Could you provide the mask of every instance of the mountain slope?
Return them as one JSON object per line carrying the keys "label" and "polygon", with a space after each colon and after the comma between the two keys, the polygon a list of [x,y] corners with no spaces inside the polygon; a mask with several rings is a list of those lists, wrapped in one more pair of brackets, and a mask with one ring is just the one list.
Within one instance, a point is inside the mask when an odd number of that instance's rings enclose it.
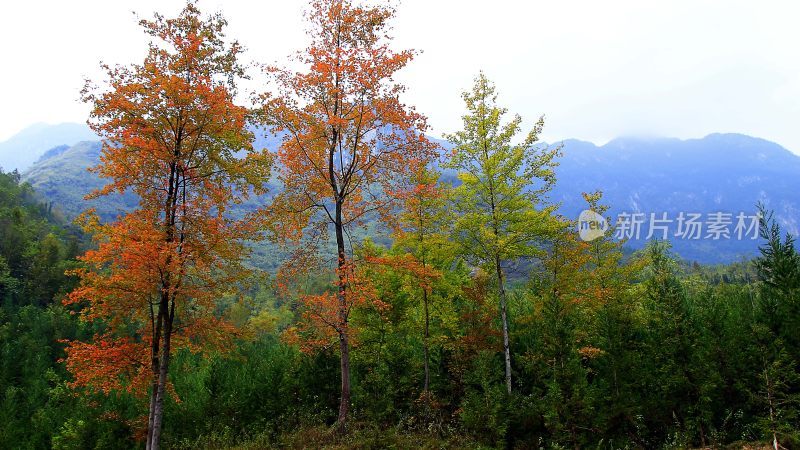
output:
{"label": "mountain slope", "polygon": [[562,202],[561,213],[575,219],[584,207],[579,193],[600,189],[604,191],[604,203],[611,206],[609,215],[613,218],[622,213],[643,213],[648,221],[642,229],[641,238],[630,243],[634,248],[643,245],[648,231],[650,213],[673,220],[669,228],[675,250],[683,257],[706,262],[723,262],[735,260],[743,255],[755,255],[759,241],[748,239],[693,240],[676,238],[678,214],[701,213],[705,223],[710,213],[732,214],[731,233],[735,228],[737,215],[742,212],[748,215],[756,214],[756,204],[760,202],[773,211],[785,230],[797,235],[800,218],[800,157],[772,142],[739,134],[713,134],[701,139],[617,139],[599,147],[587,142],[569,140],[564,142],[565,155],[558,170],[559,184],[553,194],[553,200]]}
{"label": "mountain slope", "polygon": [[86,169],[97,164],[99,160],[101,145],[99,141],[84,141],[65,149],[52,152],[50,157],[40,159],[22,175],[23,181],[29,182],[37,193],[64,213],[67,218],[71,219],[81,212],[89,208],[96,208],[101,217],[108,219],[114,217],[121,211],[135,207],[137,203],[136,196],[129,194],[121,195],[113,194],[101,199],[85,200],[85,195],[103,186],[105,182]]}
{"label": "mountain slope", "polygon": [[82,141],[98,139],[96,135],[85,125],[72,123],[64,123],[56,125],[51,125],[39,123],[30,126],[0,144],[0,167],[7,172],[15,170],[23,171],[27,169],[44,154],[50,149],[62,145],[70,146]]}
{"label": "mountain slope", "polygon": [[[649,220],[642,226],[639,238],[628,241],[631,247],[638,248],[645,244],[651,212],[672,219],[668,232],[676,252],[684,258],[706,263],[729,262],[756,254],[759,241],[748,239],[682,239],[673,235],[677,230],[676,220],[680,212],[701,214],[703,221],[712,213],[731,214],[730,230],[733,235],[737,213],[756,214],[756,203],[761,202],[773,210],[785,230],[797,234],[800,221],[800,157],[771,142],[738,134],[713,134],[701,139],[616,139],[602,146],[576,140],[564,141],[564,155],[557,170],[558,183],[550,198],[561,204],[560,213],[574,220],[585,206],[580,192],[604,191],[604,203],[611,207],[607,216],[613,219],[620,213],[641,213]],[[94,207],[106,219],[135,204],[134,196],[114,196],[89,202],[81,200],[85,194],[102,185],[102,181],[84,169],[97,163],[100,148],[98,142],[82,142],[67,149],[55,148],[22,175],[39,193],[70,217],[89,207]],[[274,148],[278,142],[277,138],[258,133],[255,145],[260,148]],[[263,203],[265,199],[251,199],[244,207],[249,209]],[[445,179],[453,179],[455,174],[446,172]]]}

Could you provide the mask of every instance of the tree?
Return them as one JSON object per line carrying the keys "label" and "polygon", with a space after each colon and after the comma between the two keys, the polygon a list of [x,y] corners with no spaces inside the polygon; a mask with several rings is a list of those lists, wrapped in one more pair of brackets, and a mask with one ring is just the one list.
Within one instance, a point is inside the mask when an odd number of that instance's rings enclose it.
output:
{"label": "tree", "polygon": [[[422,133],[426,130],[425,118],[398,100],[404,86],[394,82],[392,76],[412,59],[415,53],[409,50],[396,52],[389,47],[388,23],[395,11],[384,6],[366,7],[355,5],[347,0],[313,0],[306,16],[309,25],[310,47],[296,56],[296,61],[306,67],[303,73],[273,67],[269,69],[279,90],[277,96],[264,95],[264,121],[284,137],[276,156],[280,164],[279,178],[285,189],[274,200],[272,211],[277,220],[275,231],[283,240],[301,241],[304,236],[326,237],[329,229],[334,231],[336,247],[336,279],[335,308],[322,308],[317,311],[326,316],[323,321],[338,337],[341,362],[341,394],[338,423],[341,429],[345,425],[350,403],[350,337],[348,315],[357,297],[350,283],[355,266],[346,238],[352,228],[364,223],[365,219],[391,211],[404,178],[431,155],[435,147]],[[315,299],[321,304],[332,298],[326,296]]]}
{"label": "tree", "polygon": [[796,331],[800,322],[800,253],[796,251],[794,236],[786,232],[784,237],[772,213],[767,211],[763,205],[759,205],[759,235],[766,242],[759,248],[761,256],[755,259],[755,266],[761,285],[756,320],[753,326],[753,332],[761,358],[761,387],[757,395],[764,404],[768,414],[761,422],[763,429],[769,433],[774,449],[783,448],[779,442],[795,444],[800,437],[796,432],[798,420],[797,407],[800,403],[800,396],[797,392],[800,381],[797,364],[800,347]]}
{"label": "tree", "polygon": [[[421,265],[422,272],[428,271],[443,259],[443,252],[449,253],[450,242],[448,240],[449,215],[446,206],[448,189],[439,182],[439,174],[431,169],[423,168],[413,176],[413,188],[403,197],[403,211],[400,215],[397,229],[395,233],[396,246],[405,250]],[[430,351],[430,306],[431,286],[424,277],[420,277],[417,272],[415,279],[422,297],[424,317],[423,338],[424,364],[424,392],[429,391],[430,381],[429,355]],[[445,258],[446,262],[451,262],[449,258]]]}
{"label": "tree", "polygon": [[800,255],[795,246],[795,237],[788,233],[782,238],[780,226],[776,222],[772,212],[767,212],[763,205],[759,205],[760,222],[759,227],[760,238],[766,242],[759,248],[761,256],[755,259],[755,267],[759,278],[763,284],[762,289],[762,309],[766,313],[765,320],[775,334],[784,339],[794,353],[795,358],[800,358],[800,339],[795,331],[800,323]]}
{"label": "tree", "polygon": [[[100,165],[92,169],[110,182],[91,196],[132,191],[139,197],[138,208],[105,225],[91,211],[83,216],[83,228],[93,235],[98,247],[80,257],[86,267],[74,271],[81,283],[65,300],[66,305],[79,305],[83,319],[101,324],[93,342],[68,342],[66,364],[74,378],[73,386],[106,393],[119,389],[150,396],[146,448],[159,448],[171,355],[182,348],[198,351],[224,347],[234,328],[215,313],[215,300],[248,273],[238,261],[245,252],[242,240],[253,236],[252,221],[235,221],[228,216],[228,207],[246,196],[253,185],[258,191],[269,170],[268,160],[251,149],[252,134],[246,129],[247,109],[235,104],[236,80],[244,74],[236,58],[243,49],[235,42],[227,44],[223,32],[226,22],[219,13],[204,19],[192,2],[174,20],[156,14],[152,21],[142,20],[140,24],[154,40],[143,63],[116,67],[103,66],[107,73],[107,90],[86,83],[82,99],[93,107],[88,125],[104,139]],[[246,158],[236,156],[241,151],[249,152]]]}
{"label": "tree", "polygon": [[[633,294],[633,284],[639,277],[645,263],[645,258],[623,258],[622,248],[625,242],[614,239],[615,229],[611,225],[603,235],[586,243],[589,258],[583,269],[588,279],[588,288],[584,289],[584,303],[590,308],[584,324],[586,334],[592,345],[583,349],[596,348],[596,357],[589,358],[584,354],[589,363],[589,371],[594,374],[593,390],[601,395],[595,395],[592,407],[597,411],[593,418],[610,437],[633,438],[638,446],[643,444],[637,434],[637,417],[643,417],[640,395],[642,382],[642,344],[643,326],[639,298]],[[601,204],[602,192],[583,193],[588,209],[602,216],[609,210],[606,205]]]}
{"label": "tree", "polygon": [[[592,324],[595,314],[606,299],[604,292],[597,280],[599,265],[606,261],[598,261],[593,251],[596,241],[602,241],[602,237],[591,242],[583,241],[576,230],[577,222],[561,216],[556,216],[561,225],[550,237],[544,255],[532,274],[530,280],[533,310],[527,326],[533,339],[523,357],[531,372],[527,379],[542,382],[541,414],[546,428],[555,441],[564,444],[569,443],[577,447],[587,445],[586,433],[592,420],[588,381],[590,370],[584,365],[603,355],[603,351],[592,344]],[[604,209],[598,206],[600,193],[584,194],[584,198],[592,211],[602,214]]]}
{"label": "tree", "polygon": [[680,267],[671,254],[669,241],[652,241],[644,251],[647,262],[644,272],[646,278],[642,284],[644,297],[644,310],[647,315],[646,363],[648,367],[645,377],[653,377],[649,385],[653,395],[647,399],[648,408],[654,412],[648,419],[660,421],[662,426],[670,423],[677,428],[676,432],[686,441],[682,445],[690,445],[695,435],[699,436],[703,445],[709,424],[705,423],[702,412],[710,398],[707,391],[714,371],[707,368],[711,361],[706,355],[706,344],[701,333],[703,329],[698,320],[698,309],[692,300],[686,282],[680,277]]}
{"label": "tree", "polygon": [[[586,267],[592,288],[589,301],[598,306],[603,306],[611,302],[620,302],[626,300],[626,296],[631,284],[644,264],[643,259],[624,260],[622,249],[625,242],[614,240],[615,228],[610,225],[603,235],[588,242],[588,252],[590,257]],[[602,196],[601,190],[590,193],[581,194],[587,203],[587,209],[602,216],[608,211],[608,206],[600,203]]]}
{"label": "tree", "polygon": [[547,193],[554,187],[556,159],[560,154],[560,148],[540,148],[535,145],[544,124],[542,117],[520,143],[512,145],[512,141],[521,130],[521,117],[517,115],[507,124],[500,123],[508,110],[497,106],[494,85],[481,73],[476,79],[473,90],[463,94],[468,113],[463,117],[464,129],[446,138],[456,146],[447,166],[457,171],[461,185],[455,189],[454,207],[459,216],[455,223],[455,236],[465,254],[478,264],[489,266],[496,279],[502,327],[507,392],[511,393],[511,356],[509,340],[506,283],[506,272],[508,263],[538,254],[536,242],[548,234],[550,229],[560,226],[550,219],[553,207],[545,204]]}

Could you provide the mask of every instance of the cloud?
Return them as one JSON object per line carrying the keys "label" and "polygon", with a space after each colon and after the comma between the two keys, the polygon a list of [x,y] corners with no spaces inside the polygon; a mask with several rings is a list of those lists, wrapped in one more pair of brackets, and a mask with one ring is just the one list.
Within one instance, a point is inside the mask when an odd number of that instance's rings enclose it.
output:
{"label": "cloud", "polygon": [[[490,5],[483,1],[405,0],[398,4],[398,16],[394,24],[397,45],[425,51],[399,76],[408,86],[407,101],[429,116],[435,135],[459,129],[462,110],[460,92],[469,87],[480,69],[497,83],[501,102],[531,123],[543,113],[547,116],[545,139],[554,140],[572,137],[600,142],[621,135],[641,133],[689,138],[720,131],[737,131],[773,140],[800,154],[800,136],[795,132],[800,100],[800,58],[796,57],[795,43],[800,41],[800,29],[791,22],[800,14],[800,4],[781,2],[686,0],[659,2],[619,0],[607,2],[567,0],[558,2],[494,0]],[[12,2],[6,9],[0,35],[3,45],[2,102],[0,140],[33,122],[84,121],[89,108],[76,101],[84,76],[98,77],[97,62],[128,63],[142,59],[146,40],[129,9],[134,8],[146,18],[155,10],[174,15],[183,4],[178,1],[141,0],[133,4],[106,1],[48,2]],[[199,1],[202,10],[221,10],[230,22],[229,35],[240,40],[249,50],[246,57],[263,62],[277,62],[305,45],[301,15],[304,2]],[[246,87],[258,88],[259,77]]]}

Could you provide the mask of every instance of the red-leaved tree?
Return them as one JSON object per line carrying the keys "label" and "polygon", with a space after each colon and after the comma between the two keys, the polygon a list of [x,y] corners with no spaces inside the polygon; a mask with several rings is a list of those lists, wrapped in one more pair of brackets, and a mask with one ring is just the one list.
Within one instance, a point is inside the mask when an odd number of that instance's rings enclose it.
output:
{"label": "red-leaved tree", "polygon": [[109,183],[92,196],[131,191],[139,197],[138,207],[111,223],[102,223],[92,212],[83,215],[83,227],[94,236],[96,248],[83,255],[84,268],[75,271],[81,282],[64,303],[80,307],[83,320],[97,322],[102,330],[91,342],[68,342],[66,364],[74,379],[73,386],[93,392],[127,391],[150,398],[146,448],[159,448],[165,394],[169,391],[170,357],[179,348],[201,351],[226,347],[235,329],[215,313],[216,301],[248,273],[239,262],[245,251],[242,241],[254,235],[254,221],[231,219],[227,209],[255,187],[257,191],[269,174],[268,159],[252,150],[252,134],[246,129],[247,109],[234,103],[235,81],[244,73],[236,58],[242,50],[237,43],[227,43],[222,32],[226,22],[219,14],[204,18],[191,2],[174,20],[157,15],[140,23],[153,40],[143,63],[126,66],[105,67],[108,79],[102,88],[87,83],[82,98],[93,106],[89,125],[104,139],[100,165],[92,169]]}
{"label": "red-leaved tree", "polygon": [[264,95],[264,121],[285,137],[277,153],[280,180],[284,188],[272,204],[277,236],[310,245],[309,235],[327,237],[330,230],[335,234],[336,294],[307,299],[319,322],[330,329],[338,339],[341,359],[341,398],[338,421],[340,428],[345,425],[350,403],[350,334],[348,319],[353,304],[370,300],[352,280],[358,280],[347,233],[370,217],[391,211],[407,176],[431,157],[435,147],[422,133],[427,129],[425,118],[399,100],[403,87],[391,78],[413,58],[414,51],[393,51],[387,34],[388,22],[395,12],[384,6],[368,7],[356,5],[346,0],[313,0],[306,15],[311,43],[307,50],[297,53],[296,60],[305,68],[299,72],[277,68],[268,69],[278,89],[274,95]]}

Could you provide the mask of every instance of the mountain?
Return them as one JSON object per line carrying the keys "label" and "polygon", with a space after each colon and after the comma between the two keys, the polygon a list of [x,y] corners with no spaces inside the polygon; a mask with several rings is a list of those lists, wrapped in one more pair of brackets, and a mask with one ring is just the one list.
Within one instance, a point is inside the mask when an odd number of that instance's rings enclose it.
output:
{"label": "mountain", "polygon": [[[629,242],[632,247],[641,247],[646,240],[652,213],[658,219],[673,220],[659,224],[667,226],[674,250],[684,258],[704,262],[728,262],[757,253],[758,240],[733,238],[739,213],[756,215],[756,204],[760,202],[773,211],[783,229],[797,235],[800,216],[800,157],[772,142],[739,134],[713,134],[701,139],[650,139],[620,138],[601,146],[570,139],[563,143],[565,155],[557,171],[559,183],[552,196],[552,200],[562,202],[561,213],[576,220],[581,210],[586,209],[579,193],[601,189],[604,194],[603,203],[611,206],[607,217],[616,218],[620,213],[643,214],[646,221],[642,226],[640,237]],[[679,231],[677,220],[682,212],[686,218],[691,213],[701,214],[703,224],[702,239],[690,239],[674,236]],[[725,219],[729,213],[731,224],[726,227],[732,236],[727,239],[706,239],[709,221],[715,221],[717,212]]]}
{"label": "mountain", "polygon": [[56,125],[51,125],[43,123],[39,123],[30,126],[5,141],[0,142],[0,165],[6,173],[16,169],[21,172],[27,169],[47,152],[55,147],[66,145],[71,146],[81,141],[96,140],[97,136],[84,124],[64,123]]}
{"label": "mountain", "polygon": [[[739,134],[713,134],[704,138],[684,140],[663,138],[656,139],[620,138],[601,146],[578,140],[567,140],[562,143],[564,155],[557,170],[558,184],[549,198],[560,203],[559,213],[574,220],[586,206],[580,193],[603,190],[603,203],[611,206],[606,216],[613,221],[620,214],[640,214],[643,219],[638,239],[629,239],[628,246],[639,249],[647,240],[651,214],[671,221],[663,224],[676,252],[686,259],[706,263],[724,263],[755,256],[760,241],[736,237],[737,215],[753,216],[756,212],[756,203],[762,202],[773,211],[785,230],[797,235],[800,216],[800,157],[772,142]],[[86,193],[102,185],[102,181],[84,169],[98,162],[99,142],[82,142],[67,148],[55,147],[23,173],[23,179],[29,182],[44,199],[51,201],[69,218],[89,207],[95,207],[102,216],[109,218],[136,204],[132,195],[116,196],[89,202],[81,200]],[[682,212],[686,216],[696,213],[702,223],[701,240],[678,236],[678,218]],[[714,217],[728,220],[728,238],[706,239],[709,223]],[[256,147],[274,148],[279,138],[257,133]],[[253,208],[265,199],[251,199],[244,207]],[[456,175],[445,170],[445,179],[453,179]],[[654,235],[661,238],[660,229]]]}
{"label": "mountain", "polygon": [[133,194],[110,195],[100,199],[84,200],[85,195],[103,186],[105,182],[86,169],[99,163],[101,145],[100,141],[83,141],[69,147],[64,146],[54,147],[22,174],[22,180],[31,184],[34,189],[45,201],[50,202],[68,218],[72,219],[87,208],[95,208],[102,218],[109,219],[114,217],[121,211],[133,208],[137,205],[137,199]]}

